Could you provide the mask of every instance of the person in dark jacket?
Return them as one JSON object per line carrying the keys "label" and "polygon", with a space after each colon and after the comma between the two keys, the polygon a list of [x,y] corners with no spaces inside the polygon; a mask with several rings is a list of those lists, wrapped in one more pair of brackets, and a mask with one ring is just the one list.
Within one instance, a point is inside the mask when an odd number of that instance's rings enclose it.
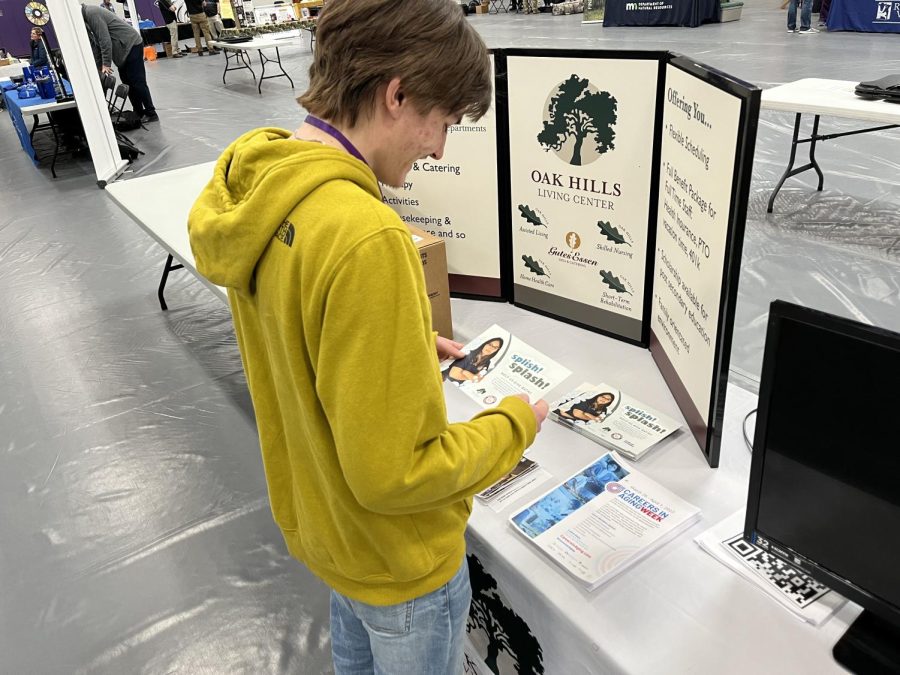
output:
{"label": "person in dark jacket", "polygon": [[172,58],[181,58],[183,55],[180,48],[178,36],[177,10],[173,0],[156,0],[166,26],[169,30],[172,53]]}
{"label": "person in dark jacket", "polygon": [[30,65],[35,68],[43,66],[49,66],[49,61],[46,49],[42,39],[43,31],[40,27],[34,27],[31,32],[31,40],[30,44],[31,50]]}
{"label": "person in dark jacket", "polygon": [[121,81],[129,86],[129,97],[135,113],[146,121],[159,121],[146,80],[146,75],[143,59],[143,41],[139,33],[126,22],[97,5],[82,5],[82,14],[100,73],[112,73],[112,63],[117,66]]}

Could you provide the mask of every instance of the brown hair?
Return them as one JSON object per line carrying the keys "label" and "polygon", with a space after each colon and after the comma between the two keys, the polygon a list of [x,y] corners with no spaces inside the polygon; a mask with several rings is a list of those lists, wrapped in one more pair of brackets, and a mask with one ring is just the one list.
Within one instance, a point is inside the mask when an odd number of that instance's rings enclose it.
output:
{"label": "brown hair", "polygon": [[44,32],[42,28],[35,26],[32,27],[32,32],[35,32],[40,36],[44,34]]}
{"label": "brown hair", "polygon": [[491,79],[490,64],[484,42],[466,20],[460,5],[450,0],[330,0],[321,12],[316,31],[316,52],[309,72],[310,86],[297,101],[311,113],[319,117],[352,126],[373,108],[377,88],[397,76],[401,81],[403,90],[420,112],[426,113],[436,108],[478,119],[486,113],[491,103]]}

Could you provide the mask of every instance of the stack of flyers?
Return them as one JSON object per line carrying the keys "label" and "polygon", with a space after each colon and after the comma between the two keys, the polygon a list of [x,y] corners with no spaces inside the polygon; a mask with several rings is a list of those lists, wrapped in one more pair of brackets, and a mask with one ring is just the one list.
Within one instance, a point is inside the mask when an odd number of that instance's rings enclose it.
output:
{"label": "stack of flyers", "polygon": [[535,470],[540,467],[535,461],[523,457],[513,469],[496,483],[476,495],[479,500],[486,503],[496,501],[501,505],[509,498],[534,482],[531,478],[538,478],[534,476]]}
{"label": "stack of flyers", "polygon": [[570,375],[571,371],[534,349],[495,324],[463,347],[466,357],[442,362],[441,368],[446,378],[483,407],[488,408],[494,406],[504,397],[522,393],[528,394],[532,401],[544,398],[546,394]]}
{"label": "stack of flyers", "polygon": [[509,521],[515,529],[559,565],[591,589],[611,579],[676,536],[699,518],[699,510],[650,478],[624,463],[618,455],[608,452],[513,515]]}
{"label": "stack of flyers", "polygon": [[593,385],[585,383],[550,406],[550,417],[561,424],[604,446],[617,451],[627,458],[634,460],[640,459],[650,448],[680,428],[681,424],[608,384]]}

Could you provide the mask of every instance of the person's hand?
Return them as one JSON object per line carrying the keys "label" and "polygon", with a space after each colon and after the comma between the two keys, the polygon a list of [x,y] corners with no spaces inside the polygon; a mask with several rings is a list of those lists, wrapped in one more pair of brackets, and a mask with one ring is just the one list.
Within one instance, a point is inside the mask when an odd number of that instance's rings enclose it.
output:
{"label": "person's hand", "polygon": [[436,348],[439,361],[442,361],[449,358],[462,358],[466,355],[461,350],[464,344],[450,340],[441,336],[437,336],[436,341]]}
{"label": "person's hand", "polygon": [[101,74],[113,74],[113,70],[112,70],[111,66],[103,65],[101,68]]}
{"label": "person's hand", "polygon": [[[548,404],[545,400],[541,399],[530,405],[535,416],[537,424],[537,431],[541,430],[542,423],[547,417],[549,410]],[[530,397],[526,394],[515,394],[514,396],[530,404]]]}

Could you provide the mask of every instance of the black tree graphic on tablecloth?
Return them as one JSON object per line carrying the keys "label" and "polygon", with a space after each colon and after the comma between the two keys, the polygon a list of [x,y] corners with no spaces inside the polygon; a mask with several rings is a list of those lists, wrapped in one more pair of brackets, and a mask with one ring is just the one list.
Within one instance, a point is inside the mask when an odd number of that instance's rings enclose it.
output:
{"label": "black tree graphic on tablecloth", "polygon": [[484,568],[476,556],[468,554],[469,571],[472,589],[472,600],[467,627],[467,633],[480,628],[488,637],[488,652],[484,661],[492,672],[499,675],[497,661],[502,651],[508,653],[515,662],[516,672],[522,675],[542,675],[544,671],[541,647],[525,622],[511,609],[506,606],[498,594],[496,581]]}
{"label": "black tree graphic on tablecloth", "polygon": [[615,132],[614,127],[617,120],[617,100],[606,91],[591,91],[589,80],[574,74],[561,84],[556,93],[551,99],[549,109],[549,116],[537,138],[540,144],[548,150],[560,151],[569,137],[574,138],[574,148],[572,157],[569,163],[577,166],[582,164],[582,148],[584,140],[590,136],[593,140],[598,155],[614,149]]}

